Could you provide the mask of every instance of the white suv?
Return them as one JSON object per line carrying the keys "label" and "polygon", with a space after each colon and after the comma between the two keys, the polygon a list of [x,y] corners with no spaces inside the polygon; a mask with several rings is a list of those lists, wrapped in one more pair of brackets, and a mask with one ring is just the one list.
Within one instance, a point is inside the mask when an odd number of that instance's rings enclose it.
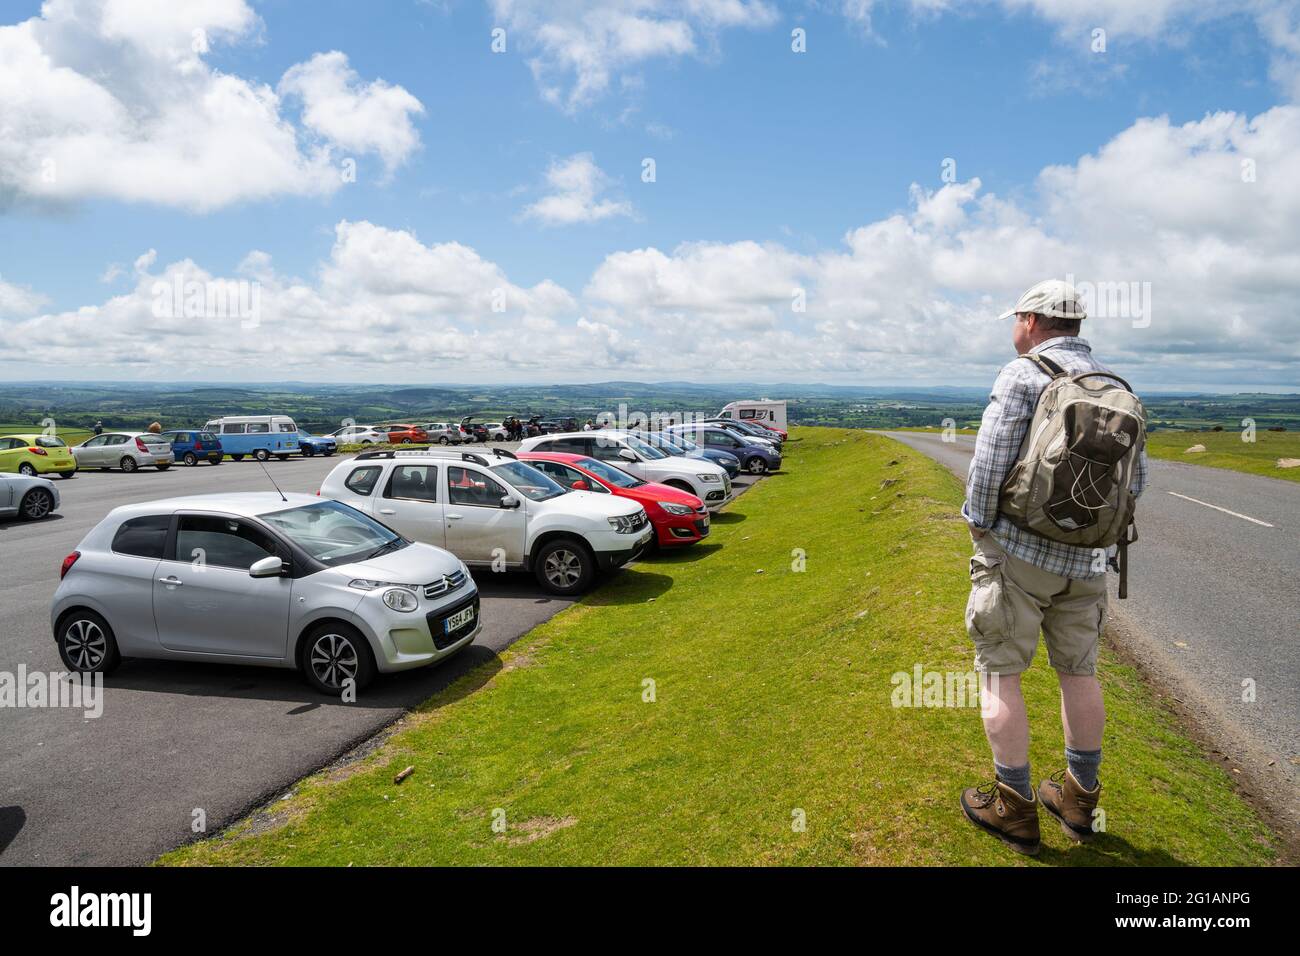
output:
{"label": "white suv", "polygon": [[520,452],[549,452],[578,454],[608,462],[640,479],[672,486],[700,498],[711,512],[720,509],[732,496],[731,480],[724,468],[706,460],[671,455],[624,431],[609,429],[592,431],[542,435],[525,439],[519,448]]}
{"label": "white suv", "polygon": [[532,570],[543,587],[554,594],[575,595],[590,587],[599,571],[612,571],[638,556],[652,540],[653,530],[641,505],[629,499],[568,489],[503,449],[484,449],[481,453],[433,449],[422,451],[366,452],[335,467],[322,484],[319,494],[357,508],[412,539],[448,549],[468,565],[504,569]]}

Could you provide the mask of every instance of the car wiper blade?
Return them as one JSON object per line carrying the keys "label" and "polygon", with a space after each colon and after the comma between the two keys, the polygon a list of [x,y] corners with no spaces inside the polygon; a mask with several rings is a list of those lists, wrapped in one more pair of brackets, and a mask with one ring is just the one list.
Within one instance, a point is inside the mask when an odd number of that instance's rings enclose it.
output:
{"label": "car wiper blade", "polygon": [[399,537],[393,539],[376,549],[375,551],[368,555],[367,560],[375,558],[391,550],[395,550],[396,546],[400,545],[403,539]]}

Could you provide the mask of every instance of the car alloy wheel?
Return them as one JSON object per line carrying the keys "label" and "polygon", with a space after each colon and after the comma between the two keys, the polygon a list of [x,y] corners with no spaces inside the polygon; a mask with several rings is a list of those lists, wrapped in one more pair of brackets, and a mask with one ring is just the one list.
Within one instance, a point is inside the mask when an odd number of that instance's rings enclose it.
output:
{"label": "car alloy wheel", "polygon": [[92,620],[82,618],[74,621],[65,631],[63,640],[66,659],[76,671],[93,672],[102,666],[108,654],[108,641],[101,627]]}
{"label": "car alloy wheel", "polygon": [[443,445],[449,445],[449,438],[446,436],[441,436],[439,439],[439,443]]}
{"label": "car alloy wheel", "polygon": [[28,492],[22,502],[22,515],[29,520],[38,520],[46,517],[53,510],[53,498],[49,491],[41,488],[35,488]]}
{"label": "car alloy wheel", "polygon": [[23,475],[28,477],[35,476],[37,473],[35,468],[30,462],[24,462],[19,465],[18,472]]}
{"label": "car alloy wheel", "polygon": [[186,452],[183,457],[183,462],[188,466],[196,466],[198,460],[196,455],[192,452]]}
{"label": "car alloy wheel", "polygon": [[313,673],[320,684],[331,689],[342,689],[344,681],[351,679],[355,683],[360,665],[359,655],[356,648],[348,637],[332,632],[328,632],[319,636],[313,643],[309,651],[308,661]]}
{"label": "car alloy wheel", "polygon": [[138,467],[137,463],[131,456],[124,456],[119,463],[122,471],[125,473],[131,473],[136,471]]}
{"label": "car alloy wheel", "polygon": [[767,469],[765,461],[756,456],[750,459],[746,464],[746,468],[747,472],[753,475],[761,475],[765,473]]}
{"label": "car alloy wheel", "polygon": [[582,575],[582,556],[574,550],[567,548],[558,548],[547,555],[543,567],[543,572],[548,582],[557,589],[566,590],[574,586]]}

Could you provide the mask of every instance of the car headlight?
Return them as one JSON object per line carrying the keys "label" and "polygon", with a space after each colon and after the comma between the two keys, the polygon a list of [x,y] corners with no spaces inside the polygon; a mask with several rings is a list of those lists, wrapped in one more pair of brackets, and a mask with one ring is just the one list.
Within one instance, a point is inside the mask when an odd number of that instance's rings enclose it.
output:
{"label": "car headlight", "polygon": [[607,519],[609,524],[613,527],[616,533],[629,534],[636,532],[636,516],[626,516],[611,517]]}
{"label": "car headlight", "polygon": [[404,612],[411,612],[418,609],[419,603],[414,593],[406,588],[394,587],[386,591],[383,596],[384,603],[393,610]]}
{"label": "car headlight", "polygon": [[658,506],[668,513],[674,515],[682,516],[692,514],[693,510],[690,506],[669,502],[657,502]]}
{"label": "car headlight", "polygon": [[721,480],[720,476],[713,474],[700,474],[695,476],[702,481],[707,482],[718,482]]}

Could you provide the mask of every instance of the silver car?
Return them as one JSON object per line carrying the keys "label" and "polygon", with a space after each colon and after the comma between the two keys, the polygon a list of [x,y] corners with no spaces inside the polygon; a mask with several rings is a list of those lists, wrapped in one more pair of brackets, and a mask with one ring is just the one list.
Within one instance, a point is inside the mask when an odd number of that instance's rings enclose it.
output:
{"label": "silver car", "polygon": [[116,468],[128,473],[137,471],[140,467],[153,467],[163,472],[175,462],[171,444],[159,435],[151,432],[106,432],[88,439],[71,449],[79,469],[95,468],[104,469]]}
{"label": "silver car", "polygon": [[47,517],[59,508],[60,502],[59,492],[53,482],[43,477],[6,473],[0,473],[0,517],[17,516],[27,520],[39,520]]}
{"label": "silver car", "polygon": [[426,423],[419,426],[427,432],[430,443],[437,443],[445,445],[452,444],[461,444],[467,440],[467,436],[456,423],[444,423]]}
{"label": "silver car", "polygon": [[297,668],[315,688],[329,695],[363,687],[374,675],[438,663],[471,643],[481,628],[478,591],[464,564],[444,549],[413,542],[347,505],[306,494],[236,493],[177,498],[124,506],[110,512],[65,559],[51,610],[51,625],[64,665],[77,672],[110,672],[124,656]]}

